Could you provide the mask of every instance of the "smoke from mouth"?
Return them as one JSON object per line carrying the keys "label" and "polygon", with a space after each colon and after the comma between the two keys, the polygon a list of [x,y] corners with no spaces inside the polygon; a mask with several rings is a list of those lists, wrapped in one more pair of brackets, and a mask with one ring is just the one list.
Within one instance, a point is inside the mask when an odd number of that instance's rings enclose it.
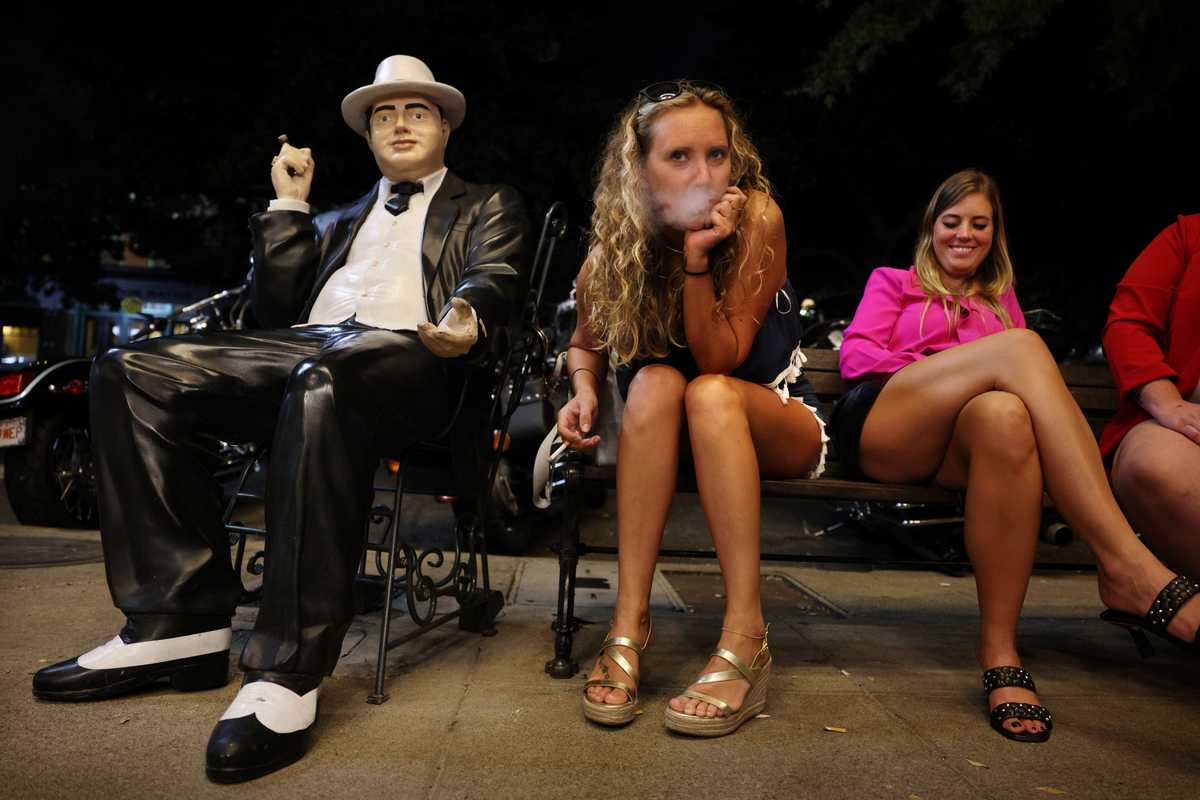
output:
{"label": "smoke from mouth", "polygon": [[710,211],[723,194],[705,186],[693,186],[681,192],[673,193],[660,192],[655,198],[661,222],[665,225],[679,230],[698,229],[704,226]]}

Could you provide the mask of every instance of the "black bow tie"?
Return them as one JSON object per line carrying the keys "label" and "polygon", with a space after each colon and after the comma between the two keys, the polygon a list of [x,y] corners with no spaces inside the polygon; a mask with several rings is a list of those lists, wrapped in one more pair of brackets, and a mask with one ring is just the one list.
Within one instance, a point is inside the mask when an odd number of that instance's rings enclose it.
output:
{"label": "black bow tie", "polygon": [[386,210],[395,216],[400,214],[408,209],[411,196],[416,193],[423,193],[423,186],[422,182],[402,181],[392,185],[390,190],[393,194],[385,203]]}

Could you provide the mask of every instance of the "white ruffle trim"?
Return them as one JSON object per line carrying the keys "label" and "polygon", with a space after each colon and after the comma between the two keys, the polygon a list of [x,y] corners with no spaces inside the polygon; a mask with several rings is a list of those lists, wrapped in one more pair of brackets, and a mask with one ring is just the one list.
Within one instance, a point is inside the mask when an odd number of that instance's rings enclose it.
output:
{"label": "white ruffle trim", "polygon": [[817,409],[797,398],[791,396],[788,387],[799,379],[803,371],[803,366],[807,360],[799,343],[792,352],[788,366],[772,381],[765,385],[779,396],[782,404],[786,405],[790,400],[795,399],[811,411],[819,426],[821,441],[821,450],[817,465],[805,476],[810,479],[819,477],[824,473],[830,438],[826,432],[826,426]]}
{"label": "white ruffle trim", "polygon": [[807,360],[802,351],[801,345],[797,345],[790,356],[788,366],[775,377],[771,382],[764,384],[779,396],[782,404],[786,405],[790,397],[788,385],[797,382],[803,371],[803,366]]}
{"label": "white ruffle trim", "polygon": [[818,412],[818,410],[809,404],[801,402],[813,415],[817,422],[819,427],[821,440],[821,450],[817,463],[809,472],[805,478],[812,479],[818,478],[824,473],[828,451],[828,445],[830,438],[826,431],[826,424]]}

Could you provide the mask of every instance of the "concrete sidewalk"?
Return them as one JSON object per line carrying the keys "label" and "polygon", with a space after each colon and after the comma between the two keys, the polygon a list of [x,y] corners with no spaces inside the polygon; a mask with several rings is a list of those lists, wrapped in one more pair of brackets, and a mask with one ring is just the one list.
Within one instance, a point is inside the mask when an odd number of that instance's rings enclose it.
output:
{"label": "concrete sidewalk", "polygon": [[[389,703],[367,705],[378,629],[374,616],[357,619],[347,639],[342,664],[322,688],[320,720],[309,756],[284,771],[236,788],[208,784],[203,773],[204,747],[214,722],[238,690],[236,677],[222,690],[184,694],[163,689],[113,701],[75,705],[35,702],[30,696],[30,676],[41,665],[78,654],[112,636],[123,620],[111,606],[101,563],[0,569],[0,665],[4,713],[0,787],[13,798],[261,797],[524,798],[720,797],[907,798],[1121,797],[1194,798],[1200,795],[1200,703],[1197,699],[1197,663],[1162,645],[1156,658],[1142,663],[1125,633],[1099,622],[1094,576],[1066,574],[1033,578],[1023,624],[1022,653],[1057,724],[1050,743],[1035,746],[1007,741],[989,729],[973,655],[976,609],[973,580],[928,572],[857,571],[769,566],[768,609],[775,668],[766,715],[723,739],[700,741],[667,734],[660,718],[666,700],[693,679],[717,637],[719,598],[705,596],[717,583],[711,564],[665,564],[655,594],[655,634],[643,667],[643,715],[625,729],[609,730],[584,722],[578,702],[584,674],[561,682],[541,671],[550,651],[555,562],[542,558],[493,558],[493,582],[509,599],[493,638],[461,633],[451,624],[390,652]],[[615,563],[591,558],[581,564],[580,614],[593,622],[577,636],[576,655],[587,668],[605,632]],[[95,551],[98,534],[0,526],[0,537],[78,541],[82,552]],[[245,608],[235,624],[242,631],[252,624],[254,608]],[[396,634],[412,629],[405,616]]]}

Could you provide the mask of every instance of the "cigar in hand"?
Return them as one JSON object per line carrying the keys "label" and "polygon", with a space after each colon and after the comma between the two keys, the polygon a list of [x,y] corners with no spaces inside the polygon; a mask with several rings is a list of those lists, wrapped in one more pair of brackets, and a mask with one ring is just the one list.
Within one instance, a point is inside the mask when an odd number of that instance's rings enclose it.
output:
{"label": "cigar in hand", "polygon": [[[288,137],[286,134],[282,134],[277,137],[277,140],[281,145],[289,143]],[[297,173],[295,169],[289,165],[286,168],[289,177],[295,177]]]}

